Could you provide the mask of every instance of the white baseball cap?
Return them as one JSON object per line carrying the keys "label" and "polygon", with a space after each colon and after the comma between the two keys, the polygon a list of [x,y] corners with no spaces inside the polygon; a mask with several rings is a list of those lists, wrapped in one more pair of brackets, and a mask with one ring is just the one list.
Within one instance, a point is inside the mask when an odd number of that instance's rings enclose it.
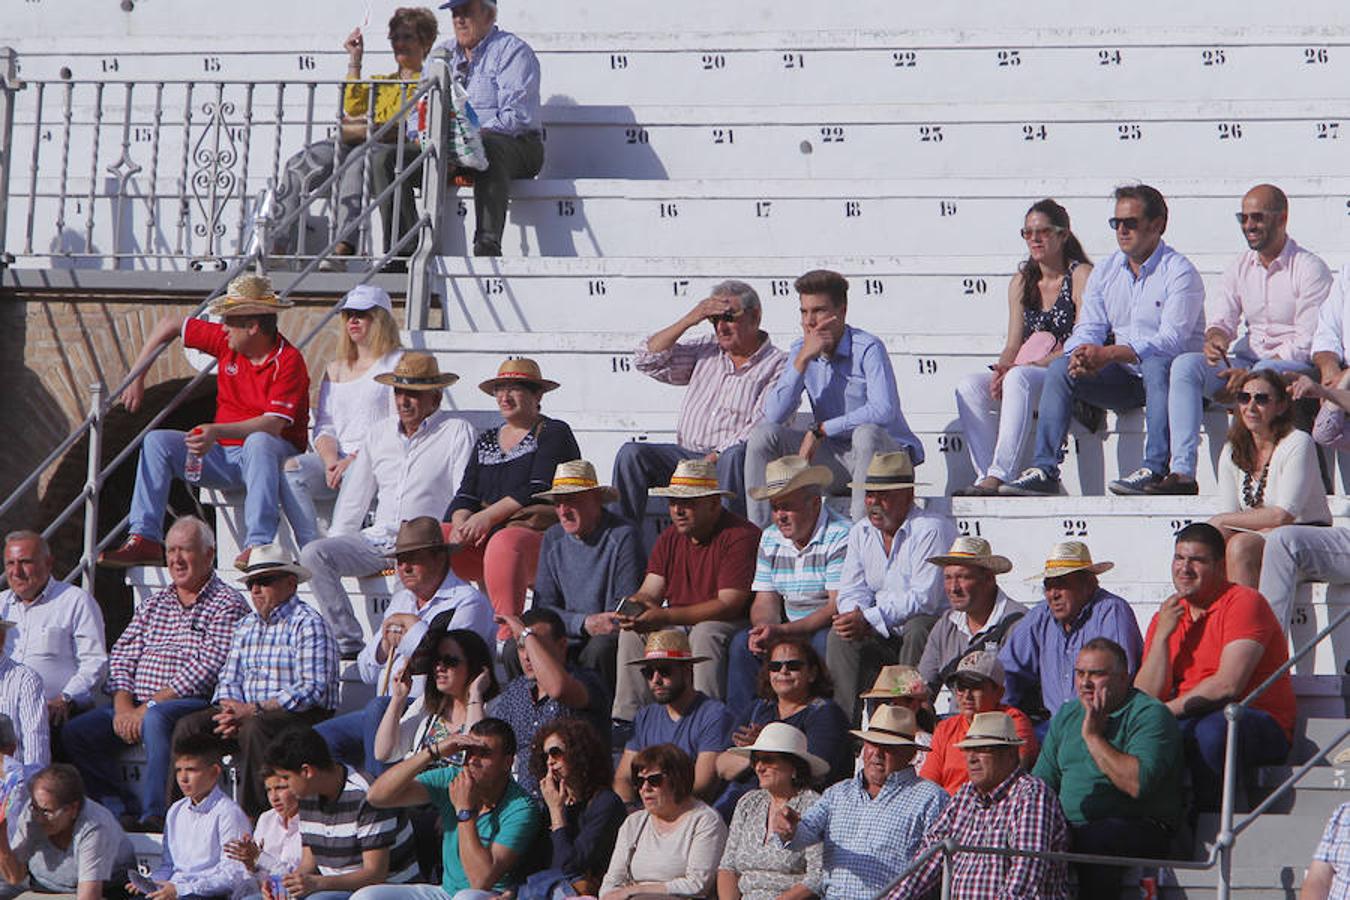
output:
{"label": "white baseball cap", "polygon": [[392,313],[392,302],[387,292],[378,286],[370,284],[363,284],[357,286],[347,293],[339,306],[339,310],[348,310],[355,311],[366,310],[376,307],[382,308],[388,312]]}

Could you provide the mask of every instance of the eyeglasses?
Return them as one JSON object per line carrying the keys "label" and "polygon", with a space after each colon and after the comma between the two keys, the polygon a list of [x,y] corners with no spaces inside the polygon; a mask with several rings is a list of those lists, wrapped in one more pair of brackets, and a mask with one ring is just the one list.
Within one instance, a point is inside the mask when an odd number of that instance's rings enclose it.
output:
{"label": "eyeglasses", "polygon": [[653,677],[658,676],[664,679],[670,677],[674,670],[672,666],[658,665],[645,665],[640,668],[640,673],[644,680],[650,681]]}
{"label": "eyeglasses", "polygon": [[1238,391],[1236,397],[1239,405],[1246,405],[1254,402],[1258,406],[1265,406],[1271,402],[1273,398],[1270,393],[1262,392],[1256,392]]}
{"label": "eyeglasses", "polygon": [[649,786],[654,789],[659,788],[663,785],[666,777],[665,773],[661,772],[657,772],[644,775],[638,775],[634,777],[634,785],[637,790],[641,790],[645,786]]}
{"label": "eyeglasses", "polygon": [[565,748],[556,745],[545,749],[544,754],[551,759],[561,759],[565,756],[566,752]]}
{"label": "eyeglasses", "polygon": [[463,661],[461,657],[451,654],[445,654],[434,659],[433,664],[435,668],[450,669],[457,668]]}
{"label": "eyeglasses", "polygon": [[719,323],[733,323],[741,316],[740,312],[729,311],[721,314],[706,317],[707,321],[711,324],[715,325]]}
{"label": "eyeglasses", "polygon": [[52,809],[48,809],[38,805],[35,801],[30,801],[30,809],[35,816],[40,816],[49,821],[61,813],[64,807],[59,807]]}
{"label": "eyeglasses", "polygon": [[1034,238],[1038,238],[1043,239],[1062,232],[1066,229],[1059,226],[1050,226],[1039,228],[1022,228],[1019,233],[1024,240],[1030,240]]}
{"label": "eyeglasses", "polygon": [[280,573],[263,575],[249,579],[248,583],[249,587],[259,586],[264,587],[269,587],[288,577],[284,574]]}
{"label": "eyeglasses", "polygon": [[1278,214],[1271,211],[1256,211],[1258,212],[1248,213],[1238,212],[1234,214],[1236,221],[1241,225],[1245,225],[1249,220],[1254,224],[1261,224],[1266,221],[1268,217],[1273,218]]}
{"label": "eyeglasses", "polygon": [[770,672],[778,672],[785,669],[790,672],[797,672],[802,670],[805,665],[805,660],[801,659],[790,659],[786,660],[772,660],[765,663]]}
{"label": "eyeglasses", "polygon": [[1141,219],[1133,216],[1124,218],[1116,217],[1112,217],[1107,220],[1111,230],[1116,231],[1123,229],[1127,231],[1134,231],[1138,229]]}

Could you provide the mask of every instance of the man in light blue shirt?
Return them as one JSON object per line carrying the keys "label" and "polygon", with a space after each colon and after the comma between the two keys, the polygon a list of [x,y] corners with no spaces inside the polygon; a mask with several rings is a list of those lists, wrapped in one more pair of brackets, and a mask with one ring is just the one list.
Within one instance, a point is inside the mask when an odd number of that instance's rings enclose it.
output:
{"label": "man in light blue shirt", "polygon": [[452,76],[462,85],[479,120],[488,169],[474,174],[475,217],[474,256],[500,256],[511,178],[534,178],[543,166],[544,148],[542,136],[539,61],[531,48],[521,38],[497,28],[497,0],[449,0],[439,7],[451,11],[454,39],[447,47],[452,53]]}
{"label": "man in light blue shirt", "polygon": [[[765,396],[763,421],[751,431],[746,449],[745,472],[747,488],[763,487],[767,463],[790,453],[798,453],[805,459],[829,467],[834,476],[833,487],[838,488],[851,480],[859,483],[875,453],[904,449],[915,466],[924,460],[923,447],[906,422],[901,407],[895,375],[884,343],[873,335],[846,325],[848,281],[836,271],[812,270],[798,278],[793,286],[799,294],[803,337],[793,342],[788,352],[789,364]],[[804,388],[810,403],[814,424],[805,434],[787,426],[798,409]],[[770,522],[768,502],[752,499],[747,502],[748,518],[762,529]],[[856,521],[864,515],[863,489],[853,488],[850,515]]]}
{"label": "man in light blue shirt", "polygon": [[1170,456],[1168,406],[1171,362],[1180,354],[1200,351],[1203,342],[1204,286],[1194,265],[1161,241],[1169,218],[1164,198],[1155,188],[1141,184],[1115,189],[1115,215],[1109,221],[1121,249],[1093,270],[1085,289],[1081,313],[1061,357],[1050,364],[1040,400],[1034,457],[1031,466],[1018,478],[1001,486],[999,493],[1013,495],[1059,494],[1059,468],[1075,400],[1117,411],[1145,406],[1146,438],[1143,465],[1132,474],[1112,482],[1109,489],[1115,494],[1142,494],[1145,487],[1164,479]]}
{"label": "man in light blue shirt", "polygon": [[884,664],[918,665],[929,633],[938,616],[948,608],[941,568],[927,563],[928,558],[943,554],[957,536],[952,520],[914,506],[914,474],[908,455],[901,451],[876,454],[863,479],[850,485],[864,488],[867,515],[851,528],[831,628],[827,641],[826,664],[834,680],[836,702],[857,721],[860,685],[871,683]]}

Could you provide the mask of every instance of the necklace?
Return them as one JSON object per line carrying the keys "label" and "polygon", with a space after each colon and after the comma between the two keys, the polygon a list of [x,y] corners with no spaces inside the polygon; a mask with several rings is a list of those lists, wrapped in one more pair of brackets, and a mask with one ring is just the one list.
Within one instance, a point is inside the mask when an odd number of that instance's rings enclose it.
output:
{"label": "necklace", "polygon": [[1242,491],[1244,504],[1248,508],[1254,509],[1262,506],[1264,493],[1266,486],[1269,467],[1269,462],[1262,467],[1259,479],[1256,484],[1256,488],[1253,493],[1252,486],[1253,481],[1251,472],[1244,472]]}

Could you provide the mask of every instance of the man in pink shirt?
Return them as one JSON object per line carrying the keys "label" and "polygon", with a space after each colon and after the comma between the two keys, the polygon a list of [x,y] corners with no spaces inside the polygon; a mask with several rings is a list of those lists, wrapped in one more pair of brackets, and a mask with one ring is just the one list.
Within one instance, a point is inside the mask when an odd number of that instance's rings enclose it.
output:
{"label": "man in pink shirt", "polygon": [[[1249,247],[1225,270],[1219,287],[1207,309],[1203,351],[1179,355],[1171,367],[1168,406],[1171,458],[1169,475],[1143,488],[1145,494],[1197,495],[1196,471],[1203,402],[1207,398],[1230,403],[1229,388],[1249,370],[1314,373],[1310,352],[1321,306],[1330,291],[1333,277],[1323,261],[1287,236],[1288,198],[1278,187],[1263,183],[1247,191],[1236,217]],[[1233,343],[1244,317],[1249,333]]]}

